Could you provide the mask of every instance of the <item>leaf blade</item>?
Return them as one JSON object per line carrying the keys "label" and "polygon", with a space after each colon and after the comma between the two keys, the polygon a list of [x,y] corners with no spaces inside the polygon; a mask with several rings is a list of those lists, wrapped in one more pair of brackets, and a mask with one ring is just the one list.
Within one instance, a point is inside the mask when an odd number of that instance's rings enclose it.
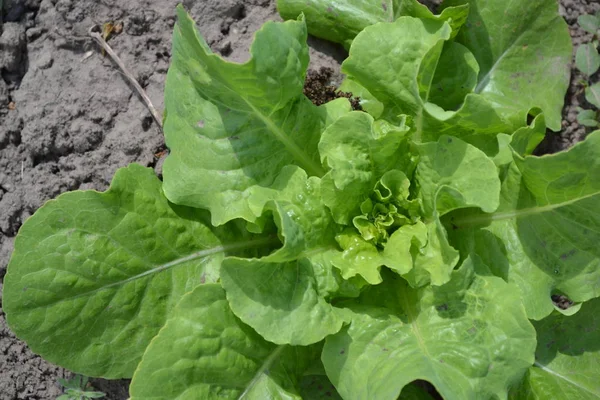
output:
{"label": "leaf blade", "polygon": [[274,343],[306,346],[320,341],[328,335],[337,332],[347,320],[344,311],[329,304],[318,290],[315,274],[310,260],[306,258],[286,263],[274,263],[253,259],[227,258],[223,263],[221,270],[221,280],[232,310],[239,318],[253,328],[266,339]]}
{"label": "leaf blade", "polygon": [[147,344],[163,325],[167,315],[181,296],[195,286],[218,280],[220,263],[226,252],[253,246],[252,240],[240,240],[229,245],[217,236],[227,239],[234,231],[229,227],[213,231],[207,227],[208,215],[204,211],[175,206],[168,203],[161,190],[161,184],[152,170],[135,165],[118,170],[108,192],[82,191],[64,194],[49,202],[24,224],[15,244],[15,250],[4,281],[3,302],[9,326],[37,352],[52,361],[89,376],[130,377]]}
{"label": "leaf blade", "polygon": [[519,286],[529,318],[537,320],[546,317],[554,308],[550,296],[556,291],[560,291],[574,301],[581,302],[600,296],[600,287],[588,283],[600,278],[600,259],[596,244],[598,237],[600,190],[599,172],[600,132],[596,131],[589,135],[587,139],[567,151],[543,157],[528,156],[523,158],[515,156],[516,164],[512,164],[503,183],[500,207],[497,212],[487,215],[476,212],[459,213],[449,218],[451,243],[466,254],[474,252],[481,256],[496,274]]}
{"label": "leaf blade", "polygon": [[[467,259],[461,268],[453,272],[453,278],[446,286],[411,289],[399,277],[395,280],[388,275],[383,284],[371,288],[371,294],[362,296],[360,304],[348,302],[347,306],[355,313],[350,327],[326,339],[322,357],[328,375],[342,396],[348,399],[396,399],[404,386],[416,379],[425,379],[432,383],[445,398],[477,399],[497,396],[502,399],[511,383],[520,378],[532,361],[535,345],[535,332],[527,319],[514,288],[496,277],[483,277],[473,274],[473,260]],[[509,307],[505,308],[494,300],[512,293]],[[488,357],[483,354],[493,348],[501,349],[507,358],[497,353]],[[477,298],[478,307],[466,299],[472,296]],[[511,343],[503,343],[509,336]],[[484,317],[489,313],[495,317]],[[495,366],[489,370],[489,363]]]}
{"label": "leaf blade", "polygon": [[217,284],[202,285],[184,296],[163,328],[147,349],[131,384],[130,391],[132,400],[169,400],[198,398],[209,399],[258,399],[265,398],[299,400],[297,387],[300,375],[314,357],[312,349],[278,346],[268,342],[234,316],[229,308],[223,289]]}
{"label": "leaf blade", "polygon": [[537,333],[538,346],[536,352],[536,361],[523,381],[515,390],[511,398],[516,400],[540,398],[547,394],[561,392],[574,399],[594,400],[600,398],[600,387],[597,366],[600,361],[600,351],[598,347],[596,338],[600,332],[600,322],[598,318],[598,311],[600,307],[600,300],[595,299],[583,304],[579,312],[572,316],[567,317],[556,312],[543,320],[534,322]]}
{"label": "leaf blade", "polygon": [[197,31],[192,20],[180,6],[173,42],[173,60],[167,78],[165,93],[166,118],[164,127],[166,142],[171,151],[164,164],[165,194],[174,203],[211,210],[213,225],[220,225],[237,217],[253,222],[260,216],[248,203],[249,191],[261,187],[270,188],[280,169],[288,165],[299,165],[311,175],[320,176],[324,173],[318,159],[317,142],[326,118],[326,110],[313,105],[301,92],[308,63],[308,48],[306,44],[306,29],[304,21],[270,22],[257,32],[251,48],[252,59],[244,64],[230,63],[213,54]]}
{"label": "leaf blade", "polygon": [[[504,0],[452,0],[444,3],[443,7],[469,4],[471,11],[467,22],[457,37],[457,41],[469,48],[475,56],[481,68],[479,82],[476,91],[492,103],[496,109],[507,118],[517,121],[522,125],[529,110],[534,107],[539,107],[543,110],[549,128],[555,131],[560,129],[563,98],[569,85],[570,71],[568,65],[571,59],[572,46],[566,23],[558,14],[556,4],[545,0],[523,1],[514,1],[507,4]],[[539,82],[552,82],[540,89]]]}

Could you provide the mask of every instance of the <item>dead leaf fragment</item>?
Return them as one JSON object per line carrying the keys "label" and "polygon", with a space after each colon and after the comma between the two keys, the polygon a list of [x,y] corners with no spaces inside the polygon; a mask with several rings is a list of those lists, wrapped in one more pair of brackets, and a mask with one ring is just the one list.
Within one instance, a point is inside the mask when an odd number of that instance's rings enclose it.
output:
{"label": "dead leaf fragment", "polygon": [[[123,22],[119,22],[115,23],[112,21],[111,21],[104,23],[102,26],[102,36],[105,41],[108,42],[109,38],[114,34],[115,35],[120,34],[123,30]],[[103,48],[102,53],[103,57],[105,55],[105,51]]]}

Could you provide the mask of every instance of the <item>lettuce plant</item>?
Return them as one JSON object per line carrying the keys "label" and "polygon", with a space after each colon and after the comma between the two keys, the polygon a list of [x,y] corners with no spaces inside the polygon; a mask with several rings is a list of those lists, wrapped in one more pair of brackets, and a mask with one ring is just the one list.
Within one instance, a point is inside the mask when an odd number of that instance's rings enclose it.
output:
{"label": "lettuce plant", "polygon": [[[85,375],[112,378],[132,377],[130,399],[429,399],[415,380],[429,381],[445,399],[544,398],[560,390],[573,400],[599,397],[599,333],[600,131],[565,152],[541,157],[530,155],[547,130],[560,127],[560,110],[568,82],[571,47],[566,25],[556,14],[556,5],[544,0],[513,1],[508,8],[503,0],[454,0],[436,17],[413,1],[376,2],[359,1],[344,15],[344,2],[329,2],[334,19],[314,21],[310,9],[292,9],[293,19],[282,23],[268,22],[256,34],[247,64],[229,63],[212,53],[181,6],[173,38],[173,57],[166,84],[164,132],[170,153],[165,162],[163,183],[148,169],[135,165],[118,170],[107,192],[81,191],[66,193],[42,206],[20,229],[4,283],[3,303],[9,325],[35,351],[51,361]],[[345,97],[316,107],[301,93],[308,63],[307,26],[327,30],[329,25],[346,27],[333,38],[350,48],[342,69],[348,78],[343,86],[361,96],[365,112],[352,110]],[[567,296],[575,305],[565,310],[553,304],[551,295]]]}

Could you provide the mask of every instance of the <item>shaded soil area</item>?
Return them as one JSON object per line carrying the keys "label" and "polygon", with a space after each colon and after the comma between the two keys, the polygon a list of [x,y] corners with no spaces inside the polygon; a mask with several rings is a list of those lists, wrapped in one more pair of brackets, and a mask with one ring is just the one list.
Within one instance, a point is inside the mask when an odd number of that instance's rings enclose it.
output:
{"label": "shaded soil area", "polygon": [[[123,30],[111,36],[109,43],[145,89],[156,108],[163,110],[162,92],[170,57],[171,32],[175,22],[174,12],[177,0],[135,0],[118,2],[106,0],[4,0],[0,32],[0,279],[4,276],[16,234],[23,221],[46,201],[65,191],[79,189],[106,189],[116,169],[133,162],[152,167],[159,173],[165,153],[162,135],[150,114],[121,73],[107,57],[103,57],[88,35],[88,28],[110,22],[123,22]],[[279,20],[273,0],[183,0],[213,50],[233,61],[246,61],[253,33],[267,20]],[[8,330],[0,309],[0,400],[27,399],[55,399],[61,392],[56,378],[72,376],[69,372],[44,361],[33,353]],[[559,133],[549,135],[545,151],[556,151],[582,139],[588,131],[576,123],[576,106],[585,105],[578,71],[574,72],[563,115],[563,130]],[[310,37],[311,69],[332,68],[326,77],[314,75],[331,96],[338,96],[334,88],[342,81],[338,66],[345,56],[344,49]],[[600,3],[589,0],[562,0],[561,12],[568,22],[575,45],[591,40],[591,35],[576,27],[577,16],[600,10]],[[127,399],[127,381],[92,380],[95,387],[107,393],[107,399]],[[437,2],[428,2],[433,9]]]}

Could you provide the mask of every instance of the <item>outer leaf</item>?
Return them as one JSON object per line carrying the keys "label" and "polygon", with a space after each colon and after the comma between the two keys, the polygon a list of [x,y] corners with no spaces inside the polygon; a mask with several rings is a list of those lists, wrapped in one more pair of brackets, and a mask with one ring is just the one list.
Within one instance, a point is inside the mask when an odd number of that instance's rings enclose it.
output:
{"label": "outer leaf", "polygon": [[323,177],[323,189],[324,203],[330,208],[336,222],[343,224],[348,224],[352,218],[360,213],[360,204],[369,196],[376,182],[386,171],[399,167],[407,158],[407,142],[405,138],[408,128],[403,123],[399,126],[394,126],[382,120],[375,122],[371,116],[363,112],[352,112],[340,118],[324,131],[319,146],[319,150],[323,164],[328,166],[331,170]]}
{"label": "outer leaf", "polygon": [[147,349],[130,385],[131,400],[236,399],[301,399],[296,389],[301,375],[313,356],[311,348],[294,348],[287,346],[278,346],[268,342],[233,315],[226,300],[224,291],[218,284],[200,286],[182,298],[163,328]]}
{"label": "outer leaf", "polygon": [[600,344],[598,340],[600,333],[600,299],[595,299],[585,303],[577,314],[569,317],[556,313],[540,321],[534,323],[537,333],[536,363],[530,369],[524,381],[511,397],[516,400],[555,398],[558,392],[561,397],[576,400],[595,400],[600,399]]}
{"label": "outer leaf", "polygon": [[563,293],[576,302],[581,302],[600,296],[600,268],[599,236],[600,216],[600,130],[588,135],[587,140],[576,145],[568,151],[543,157],[528,156],[522,159],[516,156],[518,168],[513,165],[504,181],[501,196],[501,204],[497,212],[488,215],[469,211],[450,216],[447,225],[451,227],[452,244],[467,253],[474,252],[480,255],[492,269],[495,274],[518,285],[529,317],[533,319],[545,318],[554,308],[550,296],[555,290]]}
{"label": "outer leaf", "polygon": [[318,160],[317,143],[326,118],[325,111],[314,106],[302,93],[304,78],[308,60],[308,48],[306,44],[306,28],[303,21],[289,21],[285,23],[268,22],[256,34],[256,38],[251,48],[252,59],[243,65],[226,62],[212,52],[196,31],[192,19],[179,7],[179,18],[173,38],[173,60],[168,74],[165,95],[166,116],[164,129],[167,144],[171,152],[164,165],[164,184],[166,196],[174,203],[209,209],[215,226],[235,218],[243,218],[252,222],[260,216],[249,205],[250,190],[271,187],[280,170],[286,165],[295,164],[306,170],[310,176],[324,174]]}
{"label": "outer leaf", "polygon": [[3,305],[10,328],[34,350],[48,360],[85,375],[115,378],[131,376],[150,340],[156,335],[174,306],[184,294],[200,284],[218,280],[221,260],[227,252],[261,244],[238,235],[235,242],[226,242],[216,236],[207,226],[207,212],[171,205],[161,192],[161,183],[150,169],[132,165],[117,172],[109,190],[103,193],[92,191],[77,191],[64,194],[44,205],[22,227],[15,243],[15,251],[9,265],[3,288]]}
{"label": "outer leaf", "polygon": [[508,387],[522,376],[528,366],[532,364],[535,345],[535,331],[527,319],[516,289],[499,278],[478,276],[473,273],[473,260],[467,259],[462,267],[453,273],[453,279],[447,284],[438,288],[411,289],[404,281],[392,274],[386,276],[383,284],[372,287],[361,296],[360,303],[347,304],[354,312],[351,325],[326,340],[322,358],[328,375],[344,399],[396,399],[404,386],[416,379],[429,380],[446,399],[472,399],[505,398]]}
{"label": "outer leaf", "polygon": [[437,141],[441,135],[453,136],[473,145],[485,152],[489,157],[497,153],[497,134],[505,132],[512,132],[522,126],[521,122],[513,123],[501,116],[492,103],[479,94],[470,93],[465,98],[461,108],[456,111],[445,111],[436,104],[429,102],[424,104],[424,111],[420,120],[420,134],[422,142]]}
{"label": "outer leaf", "polygon": [[[585,89],[585,97],[588,102],[595,106],[595,107],[600,109],[600,83],[595,83]],[[600,55],[599,58],[600,60]]]}
{"label": "outer leaf", "polygon": [[305,258],[300,260],[286,263],[269,263],[262,260],[252,259],[228,258],[222,263],[221,278],[232,310],[239,318],[254,329],[267,340],[277,344],[307,345],[319,342],[327,336],[339,331],[347,318],[344,310],[331,306],[317,290],[318,286],[310,260]]}
{"label": "outer leaf", "polygon": [[[523,123],[514,124],[501,117],[489,101],[480,95],[472,94],[467,95],[461,108],[457,111],[447,111],[428,100],[439,99],[439,84],[448,73],[442,69],[436,69],[442,47],[442,41],[449,38],[447,26],[436,29],[438,22],[403,17],[394,23],[376,25],[365,29],[354,41],[348,59],[342,64],[342,71],[349,75],[343,87],[366,99],[365,109],[376,118],[382,117],[394,121],[400,113],[407,114],[414,118],[415,133],[413,138],[417,141],[437,141],[441,135],[446,134],[460,138],[484,150],[487,154],[492,155],[497,152],[497,144],[496,135],[501,132],[512,132]],[[469,76],[469,69],[475,68],[469,53],[463,51],[465,76]],[[459,57],[459,46],[446,46],[445,51],[453,54],[445,55],[442,51],[442,58]],[[460,85],[465,82],[449,78],[448,84]]]}
{"label": "outer leaf", "polygon": [[499,204],[500,184],[495,164],[480,150],[458,139],[448,136],[443,136],[435,143],[429,143],[418,145],[420,158],[416,173],[416,180],[418,184],[426,216],[432,216],[436,211],[441,215],[458,208],[473,207],[478,207],[487,212],[492,212],[496,210]]}
{"label": "outer leaf", "polygon": [[335,42],[340,43],[349,48],[355,36],[367,27],[379,22],[393,22],[401,16],[408,16],[449,22],[455,34],[466,21],[469,7],[463,6],[446,9],[441,15],[433,15],[427,7],[415,0],[343,0],[336,0],[332,1],[318,0],[305,1],[297,0],[277,0],[277,7],[283,19],[295,19],[301,12],[306,16],[309,32],[315,36]]}
{"label": "outer leaf", "polygon": [[473,54],[464,46],[456,42],[449,42],[439,58],[431,86],[431,90],[427,89],[429,94],[428,101],[438,105],[446,110],[454,110],[459,108],[462,104],[467,94],[472,93],[477,84],[477,80],[479,71],[479,67]]}
{"label": "outer leaf", "polygon": [[600,54],[598,54],[597,46],[592,43],[586,43],[579,46],[577,50],[575,59],[576,65],[579,70],[585,74],[589,76],[595,73],[600,67]]}
{"label": "outer leaf", "polygon": [[545,0],[518,0],[507,3],[506,0],[450,0],[444,2],[443,7],[469,4],[470,8],[468,20],[456,39],[472,51],[480,66],[479,82],[475,91],[494,104],[495,108],[505,116],[517,121],[525,121],[526,113],[533,107],[541,107],[546,117],[548,127],[555,131],[560,129],[563,98],[569,84],[570,73],[569,64],[572,52],[572,46],[566,22],[559,16],[556,2]]}
{"label": "outer leaf", "polygon": [[578,23],[582,29],[590,33],[595,34],[597,33],[598,29],[600,29],[600,18],[595,15],[580,15],[578,18]]}
{"label": "outer leaf", "polygon": [[[342,65],[342,71],[369,91],[385,108],[384,115],[392,119],[400,114],[419,115],[423,105],[421,97],[425,83],[418,81],[421,66],[427,55],[428,65],[434,64],[431,61],[438,57],[442,48],[443,41],[450,38],[451,29],[448,24],[432,20],[425,20],[408,17],[402,17],[394,22],[367,27],[358,35],[353,43],[349,56]],[[434,70],[429,72],[432,78]]]}

